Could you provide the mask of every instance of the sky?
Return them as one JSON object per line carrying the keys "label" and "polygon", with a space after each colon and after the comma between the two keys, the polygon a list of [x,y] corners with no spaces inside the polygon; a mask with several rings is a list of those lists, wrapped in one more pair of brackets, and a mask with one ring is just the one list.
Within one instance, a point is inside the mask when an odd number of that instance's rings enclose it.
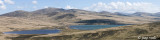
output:
{"label": "sky", "polygon": [[101,11],[116,12],[131,13],[140,12],[144,12],[153,13],[160,12],[160,0],[0,0],[0,14],[2,14],[18,10],[33,11],[40,9],[51,7],[56,8],[72,9],[80,9],[84,10],[93,11],[99,12]]}

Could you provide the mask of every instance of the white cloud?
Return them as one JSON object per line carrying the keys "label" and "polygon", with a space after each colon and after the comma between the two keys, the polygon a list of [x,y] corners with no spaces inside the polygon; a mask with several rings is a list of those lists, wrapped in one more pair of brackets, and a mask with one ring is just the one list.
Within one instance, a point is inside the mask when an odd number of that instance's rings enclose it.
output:
{"label": "white cloud", "polygon": [[36,4],[39,3],[35,0],[31,2],[34,4]]}
{"label": "white cloud", "polygon": [[151,3],[141,2],[133,2],[135,3],[127,2],[112,2],[107,4],[105,3],[100,2],[96,4],[94,4],[91,6],[83,8],[86,10],[97,11],[103,11],[116,12],[123,12],[128,13],[141,12],[148,12],[152,13],[156,12],[160,12],[160,7],[157,6]]}
{"label": "white cloud", "polygon": [[2,9],[2,10],[6,9],[6,7],[5,3],[12,4],[16,4],[11,0],[3,0],[5,1],[0,0],[0,9]]}
{"label": "white cloud", "polygon": [[64,8],[67,9],[76,9],[78,8],[72,7],[69,5],[68,5]]}
{"label": "white cloud", "polygon": [[7,6],[4,5],[0,6],[0,9],[4,9],[3,10],[7,8],[5,7]]}
{"label": "white cloud", "polygon": [[1,0],[0,1],[0,9],[6,9],[6,6],[5,6],[3,1]]}
{"label": "white cloud", "polygon": [[48,8],[48,6],[44,6],[44,8]]}
{"label": "white cloud", "polygon": [[15,4],[14,1],[10,0],[4,0],[5,3],[11,4]]}

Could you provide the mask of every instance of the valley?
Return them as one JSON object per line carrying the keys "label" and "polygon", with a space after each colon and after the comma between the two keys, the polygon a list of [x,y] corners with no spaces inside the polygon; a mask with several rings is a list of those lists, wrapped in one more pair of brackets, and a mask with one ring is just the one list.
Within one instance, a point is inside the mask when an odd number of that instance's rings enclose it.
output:
{"label": "valley", "polygon": [[[158,35],[159,35],[159,22],[158,22],[160,17],[157,15],[155,15],[159,13],[151,14],[140,12],[138,12],[134,14],[127,15],[119,13],[101,12],[96,12],[83,10],[77,9],[69,9],[53,8],[49,7],[49,8],[42,9],[30,12],[21,10],[19,10],[0,15],[0,39],[5,40],[74,40],[74,39],[78,40],[82,39],[83,40],[102,40],[106,39],[110,40],[121,39],[136,39],[136,37],[140,36],[144,36],[148,34],[150,34],[147,36]],[[42,34],[34,35],[28,35],[10,34],[4,34],[3,32],[15,31],[30,30],[37,30],[39,29],[58,29],[63,30],[59,33],[55,34],[46,34],[40,35]],[[133,25],[126,26],[114,27],[101,29],[93,30],[80,30],[70,29],[69,26],[74,25],[118,25],[122,24],[135,24]],[[119,35],[120,34],[122,35]]]}

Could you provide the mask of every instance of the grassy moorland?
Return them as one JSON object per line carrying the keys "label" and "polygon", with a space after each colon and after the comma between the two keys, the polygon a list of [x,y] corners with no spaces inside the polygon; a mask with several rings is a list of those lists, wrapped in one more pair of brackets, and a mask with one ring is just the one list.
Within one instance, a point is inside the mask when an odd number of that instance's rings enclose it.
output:
{"label": "grassy moorland", "polygon": [[21,40],[19,39],[23,40],[21,39],[26,40],[118,40],[116,39],[121,40],[138,40],[138,37],[141,36],[156,36],[158,39],[160,36],[160,30],[159,32],[160,28],[160,22],[156,22],[154,23],[142,24],[136,25],[132,25],[124,26],[116,27],[101,29],[96,30],[82,31],[80,31],[76,30],[78,31],[68,30],[67,31],[74,31],[72,32],[65,32],[65,31],[57,34],[53,34],[41,35],[31,35],[33,36],[29,35],[21,35],[17,37],[14,37],[11,39],[16,40]]}
{"label": "grassy moorland", "polygon": [[[82,10],[76,9],[71,9],[67,10],[58,8],[44,8],[46,9],[42,9],[30,12],[21,10],[19,10],[12,12],[7,13],[0,15],[0,39],[3,40],[48,40],[46,39],[51,40],[104,40],[109,39],[107,40],[126,39],[137,39],[137,36],[144,36],[149,35],[147,36],[158,35],[159,33],[159,23],[153,23],[151,22],[159,21],[160,17],[159,16],[155,16],[148,14],[142,12],[142,13],[127,15],[117,13],[103,12],[95,12]],[[32,35],[28,35],[10,34],[5,34],[2,32],[17,31],[28,30],[45,29],[54,29],[54,28],[63,30],[60,33],[56,34],[47,34],[39,35],[41,34]],[[68,26],[73,25],[114,25],[116,24],[138,24],[140,25],[135,25],[125,26],[109,28],[94,30],[77,30],[69,29]]]}

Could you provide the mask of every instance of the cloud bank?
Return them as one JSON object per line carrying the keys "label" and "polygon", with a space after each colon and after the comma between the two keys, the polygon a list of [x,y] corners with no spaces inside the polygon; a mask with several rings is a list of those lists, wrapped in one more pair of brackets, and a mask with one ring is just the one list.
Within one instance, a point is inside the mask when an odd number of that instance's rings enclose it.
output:
{"label": "cloud bank", "polygon": [[31,2],[33,3],[31,4],[37,4],[37,1],[35,0]]}
{"label": "cloud bank", "polygon": [[16,4],[11,0],[4,0],[5,3],[12,4]]}
{"label": "cloud bank", "polygon": [[5,3],[10,4],[15,4],[14,1],[10,0],[3,0],[5,1],[0,0],[0,10],[2,10],[6,9],[6,7]]}
{"label": "cloud bank", "polygon": [[78,9],[74,7],[73,7],[69,5],[68,5],[64,8],[67,9]]}
{"label": "cloud bank", "polygon": [[48,6],[44,6],[44,8],[50,8]]}
{"label": "cloud bank", "polygon": [[6,9],[6,7],[3,1],[1,0],[0,1],[0,9]]}
{"label": "cloud bank", "polygon": [[141,2],[132,2],[134,3],[128,2],[115,2],[107,3],[99,2],[97,3],[92,5],[88,7],[83,8],[84,10],[97,11],[103,11],[116,12],[121,12],[128,13],[141,12],[147,12],[151,13],[160,12],[160,7],[157,6],[151,3]]}

